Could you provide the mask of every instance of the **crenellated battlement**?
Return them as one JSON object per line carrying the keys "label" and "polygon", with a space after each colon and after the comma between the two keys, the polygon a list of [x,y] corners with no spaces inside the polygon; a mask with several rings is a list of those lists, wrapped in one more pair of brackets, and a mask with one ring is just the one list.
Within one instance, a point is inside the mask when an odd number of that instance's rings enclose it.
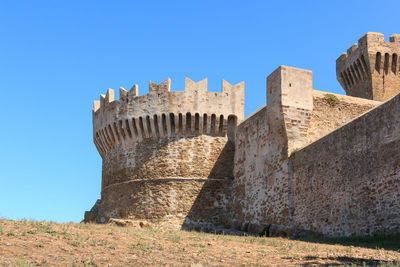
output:
{"label": "crenellated battlement", "polygon": [[354,44],[336,60],[336,71],[338,80],[348,95],[370,99],[378,100],[382,101],[387,99],[400,92],[400,66],[399,58],[400,48],[400,34],[392,34],[389,42],[385,42],[383,33],[368,32],[358,40],[358,44]]}
{"label": "crenellated battlement", "polygon": [[121,99],[115,100],[114,95],[114,90],[108,89],[106,95],[100,95],[100,100],[94,101],[93,112],[93,121],[94,141],[99,152],[102,156],[114,146],[122,143],[129,144],[148,138],[156,139],[173,136],[191,136],[196,135],[227,136],[229,126],[244,119],[244,82],[233,85],[222,79],[222,92],[207,92],[207,78],[197,82],[185,78],[185,91],[170,91],[171,80],[167,79],[159,84],[149,81],[149,93],[139,96],[137,84],[128,91],[121,87],[119,90]]}

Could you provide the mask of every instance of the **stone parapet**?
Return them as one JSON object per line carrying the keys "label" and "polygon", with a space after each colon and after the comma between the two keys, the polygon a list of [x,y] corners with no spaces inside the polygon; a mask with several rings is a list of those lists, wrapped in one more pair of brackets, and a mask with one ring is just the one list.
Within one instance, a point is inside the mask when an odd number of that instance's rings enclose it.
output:
{"label": "stone parapet", "polygon": [[93,128],[94,142],[101,156],[104,157],[105,153],[117,145],[123,144],[130,146],[135,142],[139,142],[146,138],[157,139],[165,137],[205,135],[216,136],[226,136],[231,126],[244,119],[244,82],[232,86],[223,79],[221,92],[207,92],[207,78],[196,83],[186,77],[185,84],[185,91],[170,91],[170,78],[158,85],[150,81],[149,94],[138,96],[138,86],[133,86],[129,92],[120,87],[120,100],[114,100],[114,91],[110,88],[105,95],[100,95],[100,101],[94,101],[93,116]]}

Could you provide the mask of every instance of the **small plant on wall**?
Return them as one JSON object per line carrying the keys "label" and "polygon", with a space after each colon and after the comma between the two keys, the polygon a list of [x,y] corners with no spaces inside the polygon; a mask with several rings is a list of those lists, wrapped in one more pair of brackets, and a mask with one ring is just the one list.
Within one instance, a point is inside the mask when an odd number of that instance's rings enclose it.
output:
{"label": "small plant on wall", "polygon": [[325,94],[324,96],[324,100],[332,107],[334,107],[339,104],[340,101],[335,95],[331,94]]}

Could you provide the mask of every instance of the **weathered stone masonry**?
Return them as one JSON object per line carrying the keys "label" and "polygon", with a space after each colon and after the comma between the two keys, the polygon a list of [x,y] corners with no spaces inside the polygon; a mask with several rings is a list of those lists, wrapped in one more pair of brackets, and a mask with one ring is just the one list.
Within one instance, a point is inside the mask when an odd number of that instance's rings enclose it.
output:
{"label": "weathered stone masonry", "polygon": [[95,101],[93,112],[94,141],[103,160],[101,200],[97,203],[96,212],[86,212],[86,220],[106,221],[110,218],[127,218],[137,220],[146,220],[156,223],[198,228],[208,228],[226,224],[226,215],[230,209],[230,191],[233,178],[233,164],[234,150],[233,141],[237,122],[243,120],[244,90],[244,82],[233,86],[223,80],[222,85],[222,92],[207,92],[207,79],[196,83],[187,78],[185,82],[185,92],[171,92],[169,79],[158,85],[150,82],[149,93],[139,97],[137,85],[128,92],[120,88],[120,100],[114,100],[114,92],[110,89],[105,96],[101,95],[100,101]]}
{"label": "weathered stone masonry", "polygon": [[111,218],[146,220],[160,225],[207,230],[219,228],[230,228],[257,233],[296,235],[303,232],[314,232],[332,236],[384,234],[400,233],[400,205],[397,198],[400,193],[400,145],[400,58],[400,35],[392,35],[389,42],[385,42],[382,33],[368,33],[337,60],[337,77],[348,96],[337,95],[313,90],[311,71],[282,66],[267,77],[267,104],[245,119],[243,115],[244,99],[244,82],[233,86],[223,80],[221,92],[207,92],[207,79],[196,83],[186,78],[184,92],[171,92],[169,79],[158,85],[150,82],[148,95],[138,96],[137,86],[133,86],[129,92],[120,88],[120,100],[115,100],[111,89],[94,104],[93,115],[94,142],[103,160],[102,185],[101,198],[90,211],[85,213],[85,221],[105,222]]}

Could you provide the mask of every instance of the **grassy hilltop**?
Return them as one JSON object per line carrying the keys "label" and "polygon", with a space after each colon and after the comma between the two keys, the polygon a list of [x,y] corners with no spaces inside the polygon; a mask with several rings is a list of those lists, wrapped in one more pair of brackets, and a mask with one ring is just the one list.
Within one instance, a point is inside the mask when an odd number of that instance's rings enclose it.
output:
{"label": "grassy hilltop", "polygon": [[274,237],[234,236],[220,235],[155,228],[123,227],[112,225],[84,224],[69,223],[65,224],[21,220],[17,221],[0,219],[0,266],[197,266],[291,266],[295,265],[304,266],[320,265],[331,266],[399,266],[400,252],[400,238],[396,237],[382,239],[373,238],[292,240]]}

